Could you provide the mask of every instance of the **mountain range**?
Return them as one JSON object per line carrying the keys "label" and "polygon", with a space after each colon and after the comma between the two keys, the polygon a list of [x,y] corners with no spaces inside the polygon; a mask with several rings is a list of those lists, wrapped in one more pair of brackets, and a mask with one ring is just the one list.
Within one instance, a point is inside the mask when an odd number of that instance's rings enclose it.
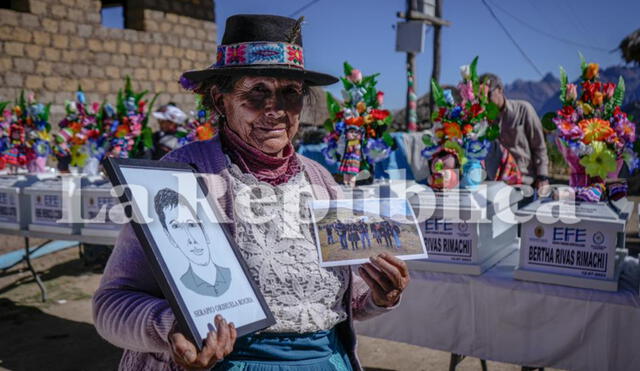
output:
{"label": "mountain range", "polygon": [[[555,76],[550,73],[543,77],[540,81],[530,81],[516,80],[509,84],[505,85],[505,95],[511,99],[523,99],[529,101],[534,107],[540,116],[548,112],[554,111],[560,108],[559,92],[560,86],[560,80]],[[600,80],[603,82],[612,82],[617,83],[620,75],[624,78],[626,90],[624,106],[632,105],[632,103],[640,101],[640,67],[612,66],[600,71]],[[578,79],[572,82],[577,83]]]}
{"label": "mountain range", "polygon": [[[510,99],[522,99],[530,102],[541,117],[546,113],[560,109],[559,91],[560,87],[560,79],[549,72],[539,81],[516,80],[509,84],[505,85],[505,96]],[[617,83],[620,75],[624,78],[626,89],[623,107],[626,112],[633,115],[636,119],[640,119],[640,66],[612,66],[605,69],[600,70],[600,81],[605,82],[612,82]],[[418,121],[420,128],[426,128],[430,126],[429,101],[429,94],[419,97],[417,104]],[[392,126],[397,129],[404,130],[405,110],[401,109],[393,112],[394,118]],[[453,86],[443,86],[443,88],[455,89]],[[577,83],[578,79],[572,82]]]}

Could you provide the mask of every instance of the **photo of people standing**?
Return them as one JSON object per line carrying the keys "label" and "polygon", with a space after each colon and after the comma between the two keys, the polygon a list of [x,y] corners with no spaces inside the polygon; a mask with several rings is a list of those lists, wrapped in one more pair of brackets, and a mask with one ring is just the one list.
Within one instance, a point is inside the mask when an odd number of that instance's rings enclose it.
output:
{"label": "photo of people standing", "polygon": [[348,200],[339,200],[333,203],[329,203],[325,201],[313,201],[312,207],[316,223],[316,232],[322,263],[330,265],[357,264],[359,260],[385,252],[396,256],[402,259],[424,259],[426,256],[418,228],[412,210],[405,199],[369,199],[349,204]]}

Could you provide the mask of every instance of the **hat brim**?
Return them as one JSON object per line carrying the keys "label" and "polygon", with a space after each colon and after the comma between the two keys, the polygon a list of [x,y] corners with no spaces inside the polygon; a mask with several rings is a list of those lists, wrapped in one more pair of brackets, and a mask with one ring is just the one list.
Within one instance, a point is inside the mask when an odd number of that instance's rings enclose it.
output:
{"label": "hat brim", "polygon": [[293,68],[286,66],[271,65],[269,66],[259,66],[240,66],[216,68],[210,68],[199,70],[194,70],[185,72],[181,75],[194,83],[198,83],[215,76],[236,76],[243,75],[276,77],[281,78],[298,79],[306,81],[308,85],[315,86],[324,86],[333,84],[339,81],[339,79],[331,75],[313,71]]}

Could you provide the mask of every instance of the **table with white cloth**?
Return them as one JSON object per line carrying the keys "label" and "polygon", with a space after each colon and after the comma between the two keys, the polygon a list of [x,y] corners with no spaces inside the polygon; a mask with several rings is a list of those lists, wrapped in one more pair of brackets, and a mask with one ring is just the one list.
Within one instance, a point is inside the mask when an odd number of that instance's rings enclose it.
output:
{"label": "table with white cloth", "polygon": [[411,282],[403,295],[401,304],[393,311],[370,320],[356,323],[357,334],[407,343],[478,358],[535,367],[552,367],[571,370],[631,370],[640,368],[640,298],[637,293],[640,283],[640,266],[636,258],[627,257],[623,263],[618,292],[608,292],[521,281],[513,279],[513,269],[518,263],[518,250],[480,276],[472,276],[411,270]]}

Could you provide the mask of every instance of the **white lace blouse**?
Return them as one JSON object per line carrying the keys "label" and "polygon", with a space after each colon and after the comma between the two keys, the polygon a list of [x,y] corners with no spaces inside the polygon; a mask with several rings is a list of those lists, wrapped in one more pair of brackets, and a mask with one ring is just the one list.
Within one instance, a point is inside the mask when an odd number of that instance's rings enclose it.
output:
{"label": "white lace blouse", "polygon": [[348,270],[344,268],[323,268],[319,266],[318,252],[315,246],[310,223],[303,222],[310,219],[310,213],[306,205],[312,197],[312,187],[302,171],[286,183],[276,186],[257,180],[252,174],[242,173],[237,166],[232,164],[230,170],[233,179],[234,203],[236,230],[235,238],[252,276],[257,283],[276,320],[276,324],[267,329],[266,332],[286,333],[284,332],[303,333],[330,329],[340,322],[348,318],[342,301],[348,282]]}

